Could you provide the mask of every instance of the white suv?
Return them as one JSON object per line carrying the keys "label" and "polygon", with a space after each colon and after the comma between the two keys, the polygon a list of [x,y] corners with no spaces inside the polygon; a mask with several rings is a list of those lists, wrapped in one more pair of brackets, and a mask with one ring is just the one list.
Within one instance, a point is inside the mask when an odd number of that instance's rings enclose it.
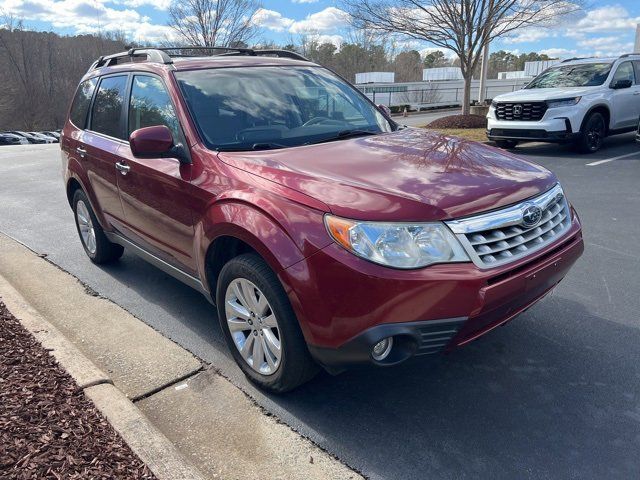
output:
{"label": "white suv", "polygon": [[519,141],[538,141],[563,143],[574,142],[581,152],[594,152],[599,150],[605,136],[634,130],[640,115],[640,54],[626,54],[616,58],[591,58],[566,60],[544,71],[521,90],[494,97],[488,115],[487,137],[503,148],[514,148]]}

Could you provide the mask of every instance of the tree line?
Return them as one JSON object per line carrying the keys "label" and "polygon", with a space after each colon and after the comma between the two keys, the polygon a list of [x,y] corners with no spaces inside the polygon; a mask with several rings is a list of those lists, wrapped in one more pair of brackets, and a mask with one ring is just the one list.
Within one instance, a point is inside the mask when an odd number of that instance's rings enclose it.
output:
{"label": "tree line", "polygon": [[[125,50],[128,43],[123,35],[111,34],[99,35],[61,36],[54,33],[28,31],[20,23],[0,30],[0,57],[6,67],[0,69],[0,130],[45,130],[61,128],[77,84],[88,68],[98,57]],[[439,49],[422,55],[416,50],[398,51],[396,46],[361,36],[343,44],[339,48],[334,45],[303,37],[298,43],[285,45],[266,45],[272,48],[281,48],[297,51],[313,61],[330,68],[350,81],[355,81],[355,73],[377,71],[394,71],[396,82],[422,81],[422,69],[428,68],[459,65],[459,61],[448,58]],[[489,78],[496,78],[498,71],[522,69],[525,61],[549,59],[536,53],[516,55],[502,51],[490,55]]]}

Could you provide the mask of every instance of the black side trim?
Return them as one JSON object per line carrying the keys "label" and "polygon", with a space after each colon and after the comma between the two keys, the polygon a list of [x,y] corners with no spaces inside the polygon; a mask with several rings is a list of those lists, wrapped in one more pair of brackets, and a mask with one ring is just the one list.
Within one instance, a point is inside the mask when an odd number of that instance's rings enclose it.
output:
{"label": "black side trim", "polygon": [[[400,323],[381,324],[366,330],[338,348],[330,348],[308,345],[310,351],[315,360],[332,373],[337,373],[352,365],[372,364],[382,366],[389,366],[398,364],[413,356],[441,353],[467,320],[467,317],[445,319]],[[389,356],[382,361],[375,361],[371,356],[371,349],[379,341],[391,335],[394,339],[394,345]]]}

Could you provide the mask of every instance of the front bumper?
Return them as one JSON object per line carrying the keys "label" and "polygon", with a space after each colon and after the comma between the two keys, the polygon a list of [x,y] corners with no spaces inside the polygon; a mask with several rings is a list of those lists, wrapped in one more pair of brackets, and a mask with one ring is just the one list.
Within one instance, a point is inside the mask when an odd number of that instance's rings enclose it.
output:
{"label": "front bumper", "polygon": [[[300,322],[311,353],[317,361],[331,371],[339,371],[350,365],[361,364],[395,365],[413,356],[446,352],[471,341],[496,327],[505,323],[538,301],[559,283],[582,253],[584,249],[579,219],[572,210],[573,223],[567,234],[557,242],[531,256],[508,265],[483,271],[470,263],[435,265],[421,270],[403,271],[384,268],[359,259],[336,245],[331,245],[286,270],[287,278],[283,278],[293,305]],[[389,336],[395,337],[391,355],[381,362],[373,360],[370,353],[374,344]]]}
{"label": "front bumper", "polygon": [[491,140],[539,141],[561,143],[574,141],[579,135],[582,121],[584,114],[583,105],[579,104],[571,107],[547,109],[542,119],[538,121],[498,120],[495,115],[495,107],[491,107],[487,117],[487,137]]}

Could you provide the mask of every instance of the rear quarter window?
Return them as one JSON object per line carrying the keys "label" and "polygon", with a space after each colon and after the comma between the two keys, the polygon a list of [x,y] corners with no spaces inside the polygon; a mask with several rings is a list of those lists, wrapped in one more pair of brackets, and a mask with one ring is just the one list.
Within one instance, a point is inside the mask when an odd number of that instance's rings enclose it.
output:
{"label": "rear quarter window", "polygon": [[92,78],[81,83],[78,88],[74,97],[70,111],[70,121],[77,127],[83,129],[86,127],[87,116],[95,89],[97,82],[97,78]]}

